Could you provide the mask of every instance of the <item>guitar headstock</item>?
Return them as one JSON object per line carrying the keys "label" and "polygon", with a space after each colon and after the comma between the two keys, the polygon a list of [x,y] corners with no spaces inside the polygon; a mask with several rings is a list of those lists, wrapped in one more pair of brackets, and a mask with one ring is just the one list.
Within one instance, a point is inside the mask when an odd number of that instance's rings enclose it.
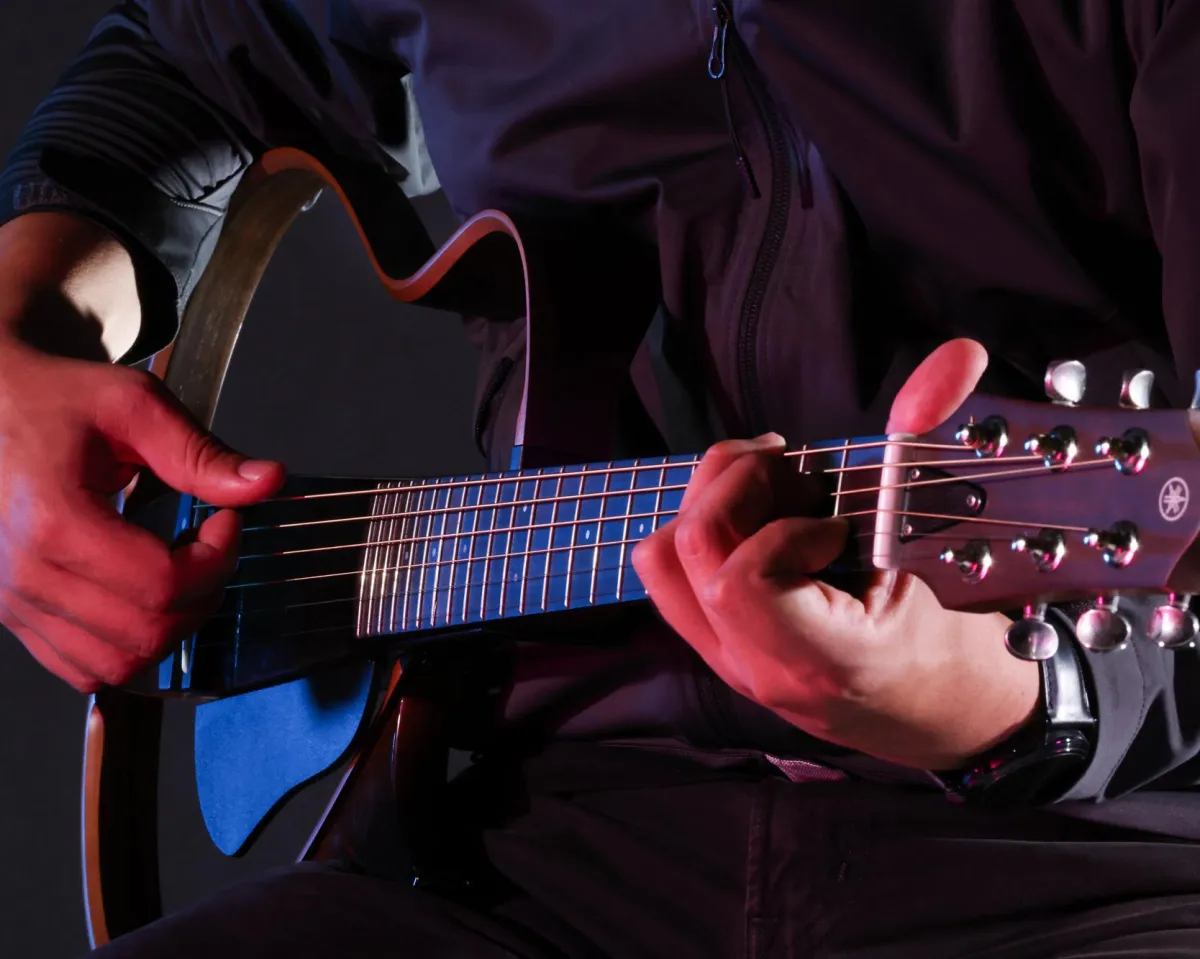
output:
{"label": "guitar headstock", "polygon": [[946,608],[976,611],[1026,609],[1009,633],[1009,649],[1023,658],[1047,658],[1058,641],[1042,618],[1047,603],[1090,598],[1094,605],[1078,621],[1080,643],[1096,651],[1120,648],[1129,640],[1129,626],[1116,607],[1117,593],[1172,593],[1154,617],[1151,637],[1167,648],[1193,645],[1200,627],[1187,605],[1192,593],[1200,592],[1200,551],[1194,548],[1200,524],[1200,412],[1148,409],[1152,374],[1143,370],[1126,372],[1118,407],[1082,407],[1086,370],[1076,361],[1060,361],[1047,370],[1046,389],[1050,403],[1034,403],[973,394],[943,426],[918,437],[889,437],[876,519],[874,553],[876,566],[905,570],[926,581]]}

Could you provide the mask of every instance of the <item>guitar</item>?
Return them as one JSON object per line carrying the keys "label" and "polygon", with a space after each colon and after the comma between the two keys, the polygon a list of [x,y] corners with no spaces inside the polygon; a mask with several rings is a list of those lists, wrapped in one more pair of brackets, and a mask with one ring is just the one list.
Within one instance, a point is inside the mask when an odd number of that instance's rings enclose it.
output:
{"label": "guitar", "polygon": [[[352,213],[382,281],[396,298],[512,322],[525,317],[528,340],[512,466],[506,471],[409,481],[292,477],[277,497],[245,510],[240,562],[216,615],[130,690],[103,691],[92,703],[85,777],[85,844],[90,922],[97,942],[153,917],[155,897],[114,892],[133,875],[155,875],[152,788],[161,696],[178,695],[263,709],[252,736],[282,735],[296,698],[280,692],[339,669],[356,676],[326,748],[301,771],[250,770],[262,796],[233,826],[210,818],[210,828],[227,852],[239,851],[287,792],[364,742],[374,742],[403,699],[406,677],[399,677],[382,711],[374,711],[376,665],[409,650],[462,648],[516,624],[548,622],[647,599],[630,559],[633,546],[674,517],[699,455],[612,458],[611,412],[649,312],[628,305],[654,302],[653,270],[613,262],[615,245],[595,230],[581,231],[578,246],[494,211],[475,216],[435,253],[404,203],[360,170],[334,170],[295,150],[271,152],[246,176],[207,274],[193,296],[164,379],[203,424],[209,425],[236,335],[261,272],[292,217],[321,189],[333,190]],[[1192,646],[1200,629],[1188,603],[1200,583],[1195,542],[1200,525],[1198,429],[1191,412],[1148,409],[1149,373],[1131,371],[1115,409],[1083,407],[1084,367],[1064,360],[1046,371],[1047,404],[972,395],[944,425],[926,434],[834,438],[792,449],[787,459],[825,484],[829,512],[851,523],[850,548],[833,575],[878,568],[906,571],[924,579],[947,609],[1019,611],[1006,639],[1013,654],[1034,660],[1052,656],[1058,635],[1044,620],[1047,604],[1093,597],[1077,628],[1082,645],[1116,655],[1133,640],[1177,648]],[[145,482],[126,503],[126,514],[169,538],[189,535],[214,507]],[[551,324],[557,292],[571,287],[598,291],[583,308],[606,320],[604,345],[584,339],[590,323]],[[1133,637],[1114,599],[1132,592],[1166,593],[1148,637]],[[223,796],[233,787],[208,765],[201,773],[201,793]],[[208,754],[236,754],[221,723]],[[584,393],[589,402],[565,409],[560,398]]]}

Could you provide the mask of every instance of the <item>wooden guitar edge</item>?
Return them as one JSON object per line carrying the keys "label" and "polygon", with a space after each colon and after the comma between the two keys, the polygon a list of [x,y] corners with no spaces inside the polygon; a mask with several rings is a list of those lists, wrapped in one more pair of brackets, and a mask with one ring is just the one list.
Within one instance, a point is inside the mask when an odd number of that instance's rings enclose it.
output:
{"label": "wooden guitar edge", "polygon": [[[232,354],[251,301],[272,256],[296,217],[327,188],[343,203],[385,289],[399,301],[452,309],[461,301],[466,313],[478,298],[476,277],[487,278],[490,264],[507,273],[514,251],[520,261],[519,283],[507,290],[503,310],[512,316],[528,305],[524,247],[515,225],[504,213],[485,211],[467,221],[434,255],[426,234],[405,239],[404,246],[391,248],[390,273],[376,251],[376,241],[341,181],[320,161],[294,148],[267,152],[245,175],[230,204],[219,241],[190,298],[176,340],[154,358],[151,368],[203,426],[210,429]],[[83,893],[89,939],[94,948],[162,916],[157,855],[157,784],[162,702],[119,690],[104,690],[90,700],[87,720],[81,806]],[[389,205],[403,225],[419,224],[406,200],[398,196]],[[344,793],[353,785],[357,763],[353,763],[326,816],[335,815]],[[506,239],[507,251],[498,258],[488,241],[495,236]],[[311,855],[324,831],[324,819],[302,854]],[[395,674],[387,702],[395,700]],[[381,716],[377,715],[374,734],[380,731]]]}

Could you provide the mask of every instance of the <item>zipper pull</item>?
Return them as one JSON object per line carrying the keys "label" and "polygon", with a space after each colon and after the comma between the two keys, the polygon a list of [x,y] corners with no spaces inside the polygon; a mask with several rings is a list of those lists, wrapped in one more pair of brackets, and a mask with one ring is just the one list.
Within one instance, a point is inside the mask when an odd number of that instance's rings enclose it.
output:
{"label": "zipper pull", "polygon": [[713,4],[714,24],[711,48],[708,63],[708,73],[711,78],[718,80],[724,78],[725,68],[725,48],[730,16],[725,4],[719,0]]}
{"label": "zipper pull", "polygon": [[753,199],[760,199],[761,193],[755,175],[737,134],[732,112],[726,78],[726,40],[732,18],[725,0],[715,0],[712,7],[714,18],[714,29],[708,64],[708,72],[710,77],[719,82],[729,135],[735,154],[735,163]]}

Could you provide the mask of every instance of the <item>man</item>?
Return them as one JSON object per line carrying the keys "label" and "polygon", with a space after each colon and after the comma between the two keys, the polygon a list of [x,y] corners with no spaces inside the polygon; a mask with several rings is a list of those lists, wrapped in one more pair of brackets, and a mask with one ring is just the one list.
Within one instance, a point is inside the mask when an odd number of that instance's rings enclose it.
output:
{"label": "man", "polygon": [[[794,517],[771,506],[781,442],[882,430],[930,428],[948,414],[983,371],[982,341],[992,353],[988,388],[1031,393],[1046,360],[1073,354],[1155,367],[1166,397],[1179,401],[1181,368],[1200,359],[1195,329],[1200,286],[1191,267],[1200,245],[1200,139],[1194,125],[1200,9],[1198,2],[954,3],[616,1],[600,4],[387,0],[131,0],[115,9],[35,116],[0,183],[7,223],[0,232],[1,619],[45,666],[82,690],[123,680],[203,619],[230,569],[237,519],[218,512],[191,545],[172,551],[125,525],[104,500],[145,466],[175,487],[232,508],[269,496],[281,480],[280,465],[248,461],[198,432],[147,377],[121,366],[162,346],[211,246],[238,176],[265,147],[289,144],[378,166],[415,193],[432,185],[405,82],[419,104],[429,156],[454,207],[465,215],[490,206],[548,216],[600,211],[658,250],[666,327],[693,348],[708,404],[733,439],[712,449],[695,475],[679,518],[638,549],[635,563],[660,613],[685,642],[653,630],[620,650],[560,659],[558,686],[529,694],[519,661],[509,719],[546,697],[568,706],[553,742],[508,777],[509,757],[484,758],[462,789],[489,798],[482,845],[505,891],[475,899],[436,895],[350,871],[304,868],[258,882],[109,946],[107,956],[328,955],[1177,956],[1200,949],[1197,721],[1181,683],[1194,667],[1144,642],[1120,655],[1074,657],[1069,618],[1060,616],[1063,679],[1090,689],[1091,714],[1076,716],[1086,761],[1037,752],[1059,720],[1042,707],[1043,670],[1004,651],[1005,616],[947,613],[917,580],[881,575],[860,599],[811,580],[843,546],[838,522]],[[1052,772],[996,795],[970,769],[1013,757]],[[486,424],[493,458],[501,459],[515,391],[508,387]],[[500,347],[485,352],[483,377],[492,377]]]}

